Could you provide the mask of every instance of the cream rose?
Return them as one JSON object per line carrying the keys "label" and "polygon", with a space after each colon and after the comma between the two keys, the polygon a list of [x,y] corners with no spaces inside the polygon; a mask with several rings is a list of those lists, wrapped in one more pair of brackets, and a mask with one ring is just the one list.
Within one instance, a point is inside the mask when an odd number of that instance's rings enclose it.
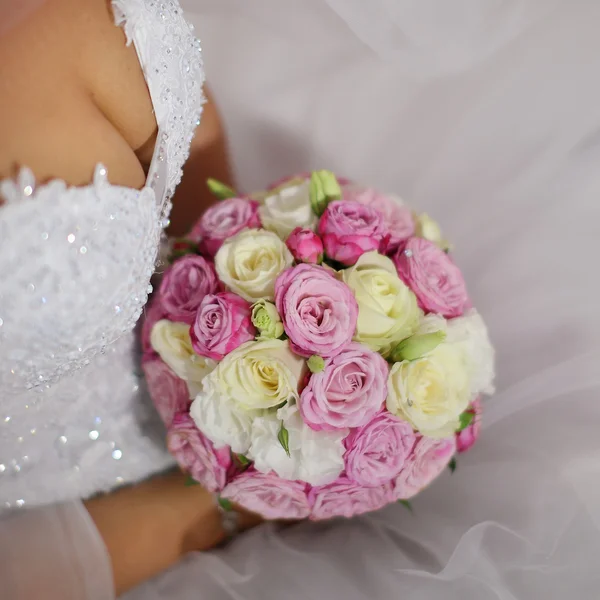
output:
{"label": "cream rose", "polygon": [[454,345],[456,350],[460,354],[469,377],[472,399],[480,394],[494,394],[495,362],[495,352],[488,335],[487,327],[480,314],[475,309],[471,309],[462,316],[447,320],[440,316],[432,313],[424,317],[420,323],[417,335],[441,331],[446,334],[445,343]]}
{"label": "cream rose", "polygon": [[195,396],[200,389],[201,383],[205,377],[215,368],[217,363],[213,360],[197,355],[192,348],[189,331],[190,327],[186,324],[163,319],[154,324],[150,336],[150,342],[153,349],[175,374],[187,383],[191,397]]}
{"label": "cream rose", "polygon": [[355,340],[386,356],[397,343],[410,336],[417,330],[421,314],[415,295],[399,278],[393,263],[390,259],[375,252],[368,252],[359,257],[355,265],[342,271],[340,276],[353,292],[358,303],[359,309]]}
{"label": "cream rose", "polygon": [[454,344],[442,343],[423,357],[413,361],[396,362],[391,369],[388,379],[388,394],[386,404],[390,412],[407,421],[418,431],[424,435],[436,438],[451,436],[459,427],[459,415],[468,408],[471,397],[469,375],[465,367],[462,351]]}
{"label": "cream rose", "polygon": [[225,241],[215,256],[215,267],[221,281],[231,290],[250,302],[264,299],[272,301],[274,297],[274,284],[276,279],[281,272],[293,264],[293,257],[283,241],[273,232],[260,229],[249,229],[241,232]]}
{"label": "cream rose", "polygon": [[305,363],[300,357],[293,354],[287,341],[274,339],[259,341],[253,341],[243,344],[224,358],[211,375],[222,395],[226,395],[239,405],[247,409],[267,409],[275,407],[291,399],[297,399],[299,382],[304,373]]}
{"label": "cream rose", "polygon": [[278,181],[267,189],[251,193],[250,198],[262,204],[266,198],[280,192],[286,188],[300,185],[302,182],[310,180],[310,173],[305,173]]}
{"label": "cream rose", "polygon": [[449,243],[443,238],[439,224],[426,213],[423,213],[419,215],[415,215],[415,221],[416,225],[415,230],[415,235],[428,240],[432,242],[442,249],[446,250],[450,247]]}
{"label": "cream rose", "polygon": [[317,222],[317,218],[311,208],[309,190],[309,181],[303,181],[298,184],[288,185],[276,190],[265,198],[258,211],[261,222],[264,228],[277,234],[284,242],[291,232],[297,227],[304,229],[313,229]]}

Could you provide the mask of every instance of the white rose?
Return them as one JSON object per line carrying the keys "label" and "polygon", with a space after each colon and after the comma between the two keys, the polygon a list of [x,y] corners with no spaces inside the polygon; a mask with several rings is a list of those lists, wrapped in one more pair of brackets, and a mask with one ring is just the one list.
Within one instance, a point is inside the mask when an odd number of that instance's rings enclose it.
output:
{"label": "white rose", "polygon": [[414,294],[399,278],[394,264],[390,259],[375,252],[369,252],[362,255],[354,265],[340,272],[341,279],[348,285],[355,295],[359,309],[355,340],[386,356],[396,344],[415,333],[422,313],[418,307],[417,300]]}
{"label": "white rose", "polygon": [[490,394],[494,393],[495,361],[495,352],[489,338],[486,326],[481,316],[475,310],[471,310],[463,316],[449,320],[447,324],[447,342],[456,345],[463,355],[470,382],[471,393],[475,396],[481,393]]}
{"label": "white rose", "polygon": [[275,281],[281,272],[293,264],[293,257],[284,243],[274,233],[260,229],[249,229],[241,232],[225,241],[215,256],[215,266],[220,280],[234,292],[250,302],[254,302],[261,299],[274,301],[274,287]]}
{"label": "white rose", "polygon": [[263,203],[259,208],[259,214],[261,222],[264,228],[277,234],[284,242],[294,228],[299,227],[313,229],[317,222],[317,218],[311,208],[309,191],[310,185],[309,181],[303,181],[299,184],[289,185],[274,191],[264,199]]}
{"label": "white rose", "polygon": [[150,339],[151,346],[159,355],[162,360],[170,367],[177,376],[187,382],[191,397],[195,396],[201,388],[201,384],[205,376],[209,374],[215,368],[217,364],[214,360],[197,355],[192,348],[189,331],[189,325],[182,323],[165,320],[159,320],[152,328]]}
{"label": "white rose", "polygon": [[205,436],[212,441],[216,448],[230,446],[233,452],[245,454],[250,446],[252,422],[261,412],[245,410],[228,396],[224,395],[212,374],[204,379],[202,391],[197,395],[190,408],[190,414],[196,425]]}
{"label": "white rose", "polygon": [[[295,404],[289,404],[277,411],[276,415],[272,413],[255,419],[252,430],[252,440],[248,455],[257,470],[263,472],[273,471],[283,478],[293,480],[301,480],[315,486],[328,484],[338,478],[344,468],[344,455],[345,451],[343,440],[348,434],[348,430],[330,431],[314,431],[305,424]],[[288,456],[278,438],[282,423],[288,431],[290,456]]]}
{"label": "white rose", "polygon": [[388,394],[386,404],[390,412],[407,421],[418,431],[424,435],[438,438],[450,436],[459,428],[459,416],[469,405],[471,394],[469,377],[461,350],[456,344],[442,343],[422,358],[411,361],[396,362],[392,367],[388,379]]}
{"label": "white rose", "polygon": [[212,379],[216,382],[222,394],[228,396],[234,402],[247,409],[266,409],[275,407],[287,401],[298,397],[299,382],[305,371],[305,361],[291,351],[287,340],[270,339],[266,340],[246,342],[226,356],[218,365],[211,375]]}
{"label": "white rose", "polygon": [[290,187],[294,187],[299,185],[305,181],[310,181],[305,178],[307,177],[298,176],[287,179],[277,186],[266,190],[261,190],[250,194],[250,198],[262,204],[265,200],[268,197],[279,193],[286,188]]}

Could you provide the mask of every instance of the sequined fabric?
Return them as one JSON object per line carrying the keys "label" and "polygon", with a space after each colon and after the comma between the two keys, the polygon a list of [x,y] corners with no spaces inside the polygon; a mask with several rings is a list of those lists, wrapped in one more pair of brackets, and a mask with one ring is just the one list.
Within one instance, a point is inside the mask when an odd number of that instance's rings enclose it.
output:
{"label": "sequined fabric", "polygon": [[155,268],[159,243],[194,132],[201,116],[203,71],[199,44],[176,1],[113,0],[115,22],[124,28],[128,42],[135,45],[150,91],[159,130],[158,139],[146,186],[140,191],[110,184],[106,169],[98,164],[91,185],[73,188],[57,180],[38,186],[31,172],[24,168],[16,180],[0,181],[0,193],[6,202],[0,209],[0,483],[0,507],[24,506],[91,494],[146,477],[171,463],[164,449],[163,432],[150,405],[141,379],[133,330],[151,291],[150,279]]}

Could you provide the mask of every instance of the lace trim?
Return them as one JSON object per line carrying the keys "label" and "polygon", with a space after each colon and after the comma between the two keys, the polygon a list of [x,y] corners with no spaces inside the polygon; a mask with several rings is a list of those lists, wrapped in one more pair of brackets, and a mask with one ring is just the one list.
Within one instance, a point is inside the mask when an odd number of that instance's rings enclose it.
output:
{"label": "lace trim", "polygon": [[[194,27],[185,21],[181,7],[175,0],[111,0],[116,24],[123,26],[128,44],[134,43],[149,89],[159,130],[158,142],[150,169],[147,184],[154,189],[161,204],[162,219],[166,223],[172,207],[171,199],[183,173],[183,166],[188,157],[195,130],[199,124],[205,99],[202,89],[204,82],[204,69],[200,40],[194,36]],[[146,33],[150,27],[157,32],[150,37]]]}

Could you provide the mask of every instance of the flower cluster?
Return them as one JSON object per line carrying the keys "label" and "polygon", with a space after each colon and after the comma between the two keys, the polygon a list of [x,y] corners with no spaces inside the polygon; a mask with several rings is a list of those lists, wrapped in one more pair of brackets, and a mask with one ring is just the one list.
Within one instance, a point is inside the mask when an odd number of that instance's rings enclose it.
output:
{"label": "flower cluster", "polygon": [[326,170],[283,179],[264,191],[241,197],[225,186],[217,186],[220,202],[208,210],[181,243],[150,307],[142,330],[143,364],[151,396],[168,430],[168,448],[192,478],[220,496],[271,519],[348,517],[412,498],[476,441],[481,425],[482,395],[493,393],[494,355],[483,320],[471,304],[463,278],[436,223],[427,215],[417,215],[397,197],[339,179]]}

